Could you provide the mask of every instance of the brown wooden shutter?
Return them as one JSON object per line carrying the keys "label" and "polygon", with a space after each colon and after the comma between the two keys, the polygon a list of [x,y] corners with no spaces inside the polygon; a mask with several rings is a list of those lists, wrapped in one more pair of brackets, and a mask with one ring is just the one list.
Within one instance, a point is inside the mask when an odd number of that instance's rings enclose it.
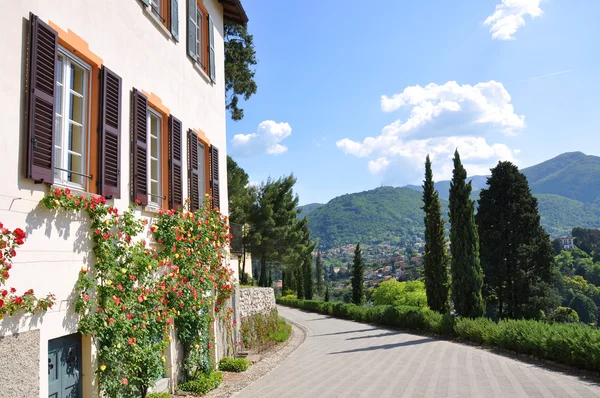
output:
{"label": "brown wooden shutter", "polygon": [[215,210],[220,208],[220,198],[219,175],[219,161],[218,148],[213,145],[210,148],[210,176],[211,180],[212,202],[212,206]]}
{"label": "brown wooden shutter", "polygon": [[29,40],[29,79],[28,116],[26,136],[27,142],[26,171],[26,177],[33,179],[37,182],[54,183],[54,156],[55,114],[56,68],[58,48],[58,33],[34,15],[30,13],[30,24],[31,28]]}
{"label": "brown wooden shutter", "polygon": [[147,97],[136,89],[133,89],[132,119],[132,199],[141,202],[142,205],[146,205],[148,201],[147,158],[147,110],[148,104]]}
{"label": "brown wooden shutter", "polygon": [[188,171],[189,185],[188,189],[190,201],[190,211],[194,212],[200,208],[203,198],[200,198],[199,175],[199,171],[198,140],[198,135],[191,128],[188,132]]}
{"label": "brown wooden shutter", "polygon": [[169,207],[172,209],[176,209],[182,207],[183,203],[182,180],[182,125],[181,121],[171,115],[169,121]]}
{"label": "brown wooden shutter", "polygon": [[121,102],[122,82],[121,78],[109,69],[103,66],[101,80],[100,120],[99,169],[99,193],[108,198],[120,199],[120,147],[121,125]]}

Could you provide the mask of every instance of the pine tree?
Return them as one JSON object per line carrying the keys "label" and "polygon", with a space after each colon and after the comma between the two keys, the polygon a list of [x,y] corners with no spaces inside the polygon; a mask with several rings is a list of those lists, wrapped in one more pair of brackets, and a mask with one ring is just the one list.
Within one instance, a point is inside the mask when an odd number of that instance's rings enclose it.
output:
{"label": "pine tree", "polygon": [[351,302],[357,305],[362,305],[364,298],[364,265],[362,256],[362,252],[360,248],[360,244],[358,243],[355,250],[354,255],[354,261],[352,267],[352,274],[351,279],[352,293]]}
{"label": "pine tree", "polygon": [[450,186],[449,206],[451,253],[451,294],[455,309],[458,315],[473,318],[482,316],[484,312],[484,302],[482,296],[483,274],[480,263],[479,254],[479,239],[474,214],[474,202],[470,198],[472,188],[470,183],[466,183],[467,174],[460,160],[459,154],[456,149],[454,157],[454,167],[452,180]]}
{"label": "pine tree", "polygon": [[309,300],[313,300],[314,283],[313,278],[313,270],[312,265],[313,261],[313,257],[310,252],[305,258],[304,265],[304,276],[305,280],[304,285],[305,294],[304,292],[305,299]]}
{"label": "pine tree", "polygon": [[511,162],[500,162],[491,171],[487,188],[481,191],[477,219],[481,248],[481,261],[485,276],[484,294],[490,310],[497,318],[530,318],[540,316],[541,312],[554,309],[558,305],[552,287],[554,279],[554,250],[548,236],[541,227],[536,198],[531,194],[526,177]]}
{"label": "pine tree", "polygon": [[323,291],[323,267],[321,255],[321,254],[320,250],[317,254],[316,263],[316,290],[318,295],[322,297]]}
{"label": "pine tree", "polygon": [[425,226],[424,275],[428,306],[433,310],[444,313],[449,311],[449,290],[448,257],[446,250],[445,239],[446,241],[444,223],[441,216],[441,207],[438,192],[434,190],[434,185],[429,155],[427,155],[425,166],[425,179],[423,187],[423,197],[425,216],[424,220]]}
{"label": "pine tree", "polygon": [[329,285],[327,285],[325,291],[324,301],[327,302],[331,301],[330,300],[329,289]]}

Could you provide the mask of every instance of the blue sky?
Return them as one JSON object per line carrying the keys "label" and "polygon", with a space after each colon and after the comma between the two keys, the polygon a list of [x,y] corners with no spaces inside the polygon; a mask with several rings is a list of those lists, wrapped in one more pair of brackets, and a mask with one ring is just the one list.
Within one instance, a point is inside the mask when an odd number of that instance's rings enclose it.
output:
{"label": "blue sky", "polygon": [[397,0],[353,1],[349,0],[305,1],[243,0],[259,60],[256,77],[259,91],[244,104],[245,119],[227,123],[228,152],[248,173],[254,183],[292,173],[297,177],[296,191],[302,204],[327,201],[339,195],[367,190],[383,185],[421,184],[425,153],[432,154],[435,180],[446,179],[451,175],[451,156],[457,146],[470,175],[483,174],[499,160],[510,160],[524,168],[570,150],[600,156],[600,53],[598,49],[600,1],[534,0],[403,1]]}

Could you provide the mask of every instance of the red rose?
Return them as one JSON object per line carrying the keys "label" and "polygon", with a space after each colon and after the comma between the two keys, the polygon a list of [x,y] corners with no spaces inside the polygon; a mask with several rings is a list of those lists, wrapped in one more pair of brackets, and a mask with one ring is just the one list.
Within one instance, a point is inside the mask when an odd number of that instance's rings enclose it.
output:
{"label": "red rose", "polygon": [[128,379],[127,378],[123,378],[122,380],[122,384],[125,385],[129,384],[128,383]]}
{"label": "red rose", "polygon": [[8,291],[7,290],[3,290],[2,293],[2,297],[5,297],[8,293]]}
{"label": "red rose", "polygon": [[0,300],[0,308],[2,308],[4,304],[4,302],[1,298]]}
{"label": "red rose", "polygon": [[20,297],[16,297],[15,301],[17,305],[21,305],[23,301],[24,300]]}

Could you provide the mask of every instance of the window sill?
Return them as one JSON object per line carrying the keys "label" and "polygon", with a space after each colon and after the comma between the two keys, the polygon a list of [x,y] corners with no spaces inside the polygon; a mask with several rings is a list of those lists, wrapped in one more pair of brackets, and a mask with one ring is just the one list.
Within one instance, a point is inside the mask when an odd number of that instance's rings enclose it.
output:
{"label": "window sill", "polygon": [[146,15],[166,38],[174,42],[178,42],[177,41],[169,29],[165,26],[163,22],[152,10],[150,6],[144,6],[143,9]]}
{"label": "window sill", "polygon": [[143,206],[142,210],[145,212],[155,214],[159,214],[161,209],[160,207],[153,205],[145,205],[147,206]]}
{"label": "window sill", "polygon": [[59,182],[55,182],[55,183],[49,185],[48,188],[51,192],[57,189],[65,190],[63,189],[69,189],[72,195],[80,197],[81,196],[85,196],[86,198],[95,197],[100,197],[101,195],[85,191],[84,188],[79,187],[75,187],[65,184],[63,184]]}
{"label": "window sill", "polygon": [[210,77],[204,70],[200,65],[200,64],[190,57],[188,55],[188,58],[193,64],[194,69],[197,71],[206,82],[212,85],[214,85],[214,83]]}

